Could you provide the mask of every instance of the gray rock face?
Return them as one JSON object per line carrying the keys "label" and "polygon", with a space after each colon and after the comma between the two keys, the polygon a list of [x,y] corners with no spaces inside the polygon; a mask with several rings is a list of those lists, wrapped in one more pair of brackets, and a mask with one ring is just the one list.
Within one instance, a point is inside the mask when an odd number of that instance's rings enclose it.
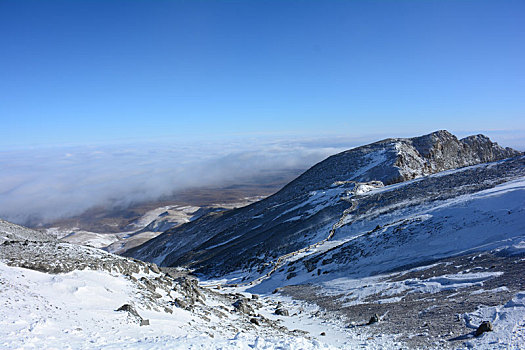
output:
{"label": "gray rock face", "polygon": [[412,138],[396,138],[388,139],[346,151],[330,157],[314,166],[295,180],[285,187],[285,189],[310,191],[328,187],[336,181],[346,181],[350,180],[364,182],[377,180],[382,181],[385,185],[400,182],[446,170],[499,160],[517,156],[522,153],[510,148],[504,148],[493,142],[487,137],[483,135],[470,136],[460,140],[447,131],[442,130],[424,136]]}
{"label": "gray rock face", "polygon": [[[169,230],[140,246],[127,251],[124,255],[156,263],[162,266],[188,266],[208,276],[217,276],[239,269],[252,269],[261,275],[271,268],[264,264],[277,256],[292,252],[322,239],[319,232],[328,232],[341,218],[342,213],[350,207],[347,196],[355,195],[356,182],[380,181],[385,184],[393,184],[446,170],[500,160],[521,155],[518,151],[501,147],[482,135],[471,136],[460,140],[445,130],[410,139],[388,139],[337,154],[317,164],[272,196],[243,208],[223,212],[211,213],[185,225]],[[432,186],[445,187],[442,195],[456,193],[456,185],[440,180],[432,180]],[[479,175],[472,172],[469,178],[456,177],[472,190],[481,184],[469,184]],[[496,181],[505,171],[503,166],[495,171],[485,173]],[[424,193],[416,188],[410,196],[428,195],[433,192],[433,187],[429,187],[428,191]],[[311,270],[319,266],[312,262]],[[514,171],[522,165],[514,164]],[[355,210],[360,210],[360,205]]]}

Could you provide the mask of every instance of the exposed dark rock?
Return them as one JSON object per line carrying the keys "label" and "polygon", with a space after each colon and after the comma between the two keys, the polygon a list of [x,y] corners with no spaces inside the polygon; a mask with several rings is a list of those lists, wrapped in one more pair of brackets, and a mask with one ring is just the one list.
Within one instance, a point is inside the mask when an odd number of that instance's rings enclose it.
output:
{"label": "exposed dark rock", "polygon": [[127,312],[134,316],[140,317],[135,308],[130,304],[124,304],[115,311],[122,311]]}
{"label": "exposed dark rock", "polygon": [[375,314],[369,319],[368,324],[369,325],[379,322],[380,319],[378,315],[376,314]]}
{"label": "exposed dark rock", "polygon": [[477,329],[476,328],[475,335],[476,337],[479,336],[485,332],[493,331],[493,326],[491,322],[489,321],[483,321]]}
{"label": "exposed dark rock", "polygon": [[275,310],[275,314],[277,315],[284,316],[289,316],[289,312],[288,310],[281,307],[279,307]]}

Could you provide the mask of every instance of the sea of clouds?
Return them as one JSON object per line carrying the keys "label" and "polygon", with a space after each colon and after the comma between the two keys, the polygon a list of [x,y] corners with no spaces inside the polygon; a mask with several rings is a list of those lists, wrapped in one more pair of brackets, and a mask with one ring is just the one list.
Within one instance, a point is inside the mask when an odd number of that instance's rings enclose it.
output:
{"label": "sea of clouds", "polygon": [[[376,135],[353,136],[310,137],[242,137],[226,140],[213,140],[207,139],[176,141],[133,142],[101,145],[67,146],[40,148],[35,147],[0,151],[0,218],[20,224],[33,226],[49,223],[57,219],[79,215],[91,207],[125,208],[131,205],[172,195],[178,191],[201,187],[241,184],[289,170],[296,174],[301,170],[305,170],[328,156],[350,148],[378,140],[392,135]],[[525,144],[522,132],[515,133],[491,131],[484,133],[502,145],[524,150]],[[461,137],[479,132],[466,131],[455,133]]]}
{"label": "sea of clouds", "polygon": [[334,139],[316,140],[305,139],[295,140],[285,138],[268,140],[260,139],[241,139],[234,141],[157,142],[98,146],[79,146],[26,149],[0,152],[0,218],[20,224],[35,225],[48,223],[60,218],[75,216],[92,207],[98,206],[123,208],[133,204],[157,199],[172,194],[177,191],[195,187],[218,186],[223,184],[240,183],[263,173],[291,169],[305,169],[328,156],[356,145],[349,140]]}

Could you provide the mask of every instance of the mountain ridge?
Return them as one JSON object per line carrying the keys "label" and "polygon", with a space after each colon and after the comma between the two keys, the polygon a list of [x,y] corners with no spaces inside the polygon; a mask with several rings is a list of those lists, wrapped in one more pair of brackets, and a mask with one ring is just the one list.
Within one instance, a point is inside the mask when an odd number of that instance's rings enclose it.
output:
{"label": "mountain ridge", "polygon": [[340,199],[353,188],[351,183],[377,181],[390,185],[448,170],[519,156],[521,152],[499,146],[484,135],[473,135],[460,140],[444,129],[429,134],[413,138],[391,138],[355,148],[334,155],[318,163],[270,197],[246,207],[227,212],[209,215],[193,222],[165,232],[156,238],[123,254],[169,266],[184,265],[206,274],[219,275],[240,269],[259,266],[258,270],[265,271],[265,261],[271,260],[280,255],[292,252],[324,239],[333,224],[339,220],[343,212],[350,206]]}

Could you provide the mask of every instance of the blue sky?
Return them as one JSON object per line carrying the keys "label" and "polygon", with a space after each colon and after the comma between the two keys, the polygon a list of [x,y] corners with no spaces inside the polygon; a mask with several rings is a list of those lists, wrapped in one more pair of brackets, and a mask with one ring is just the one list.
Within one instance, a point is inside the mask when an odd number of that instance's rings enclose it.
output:
{"label": "blue sky", "polygon": [[522,141],[525,128],[525,1],[118,1],[0,1],[0,148],[5,149],[39,145],[87,144],[136,140],[192,140],[266,136],[365,135],[413,136],[439,129],[447,129],[455,133],[484,132],[495,138]]}

